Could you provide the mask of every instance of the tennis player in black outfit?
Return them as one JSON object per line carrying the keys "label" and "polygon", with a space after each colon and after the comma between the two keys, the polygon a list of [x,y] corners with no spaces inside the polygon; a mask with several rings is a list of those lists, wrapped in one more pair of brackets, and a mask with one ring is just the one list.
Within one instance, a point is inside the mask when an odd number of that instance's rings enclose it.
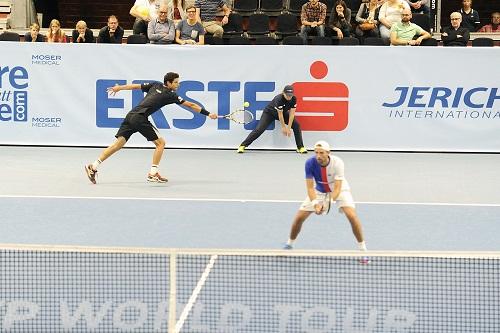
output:
{"label": "tennis player in black outfit", "polygon": [[276,120],[280,122],[282,134],[288,137],[291,135],[291,128],[293,131],[298,153],[304,154],[308,152],[304,147],[300,126],[296,119],[294,119],[296,106],[296,96],[294,96],[294,91],[291,85],[284,86],[283,92],[275,96],[271,102],[266,106],[264,110],[257,126],[240,145],[237,151],[239,153],[244,153],[246,148],[262,134],[267,129],[270,124]]}
{"label": "tennis player in black outfit", "polygon": [[209,112],[200,106],[196,104],[184,100],[175,93],[179,85],[179,74],[170,72],[164,76],[164,83],[156,82],[137,84],[118,85],[108,88],[108,93],[113,95],[122,90],[127,90],[140,89],[147,94],[142,101],[127,114],[117,133],[115,142],[105,149],[96,161],[85,166],[86,173],[90,181],[95,185],[98,166],[113,154],[122,148],[133,133],[140,132],[148,141],[152,141],[156,147],[153,155],[153,159],[151,169],[147,176],[147,181],[163,183],[169,181],[158,173],[158,168],[165,145],[165,139],[159,136],[158,130],[149,122],[148,117],[162,107],[169,104],[180,104],[188,107],[212,119],[217,119],[217,115]]}

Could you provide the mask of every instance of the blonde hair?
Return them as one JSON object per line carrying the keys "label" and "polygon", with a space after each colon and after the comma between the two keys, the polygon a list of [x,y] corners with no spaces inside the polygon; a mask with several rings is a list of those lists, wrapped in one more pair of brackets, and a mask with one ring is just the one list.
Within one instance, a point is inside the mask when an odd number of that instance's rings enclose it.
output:
{"label": "blonde hair", "polygon": [[81,28],[87,28],[87,25],[85,21],[81,20],[77,22],[76,25],[76,29]]}
{"label": "blonde hair", "polygon": [[32,25],[31,23],[30,30],[34,29],[38,31],[40,30],[40,27],[38,23],[33,23]]}
{"label": "blonde hair", "polygon": [[[50,23],[47,35],[47,41],[50,42],[61,42],[66,39],[65,33],[60,29],[61,25],[59,21],[57,19],[53,19]],[[58,29],[56,33],[54,34],[52,30],[52,25],[57,25]]]}

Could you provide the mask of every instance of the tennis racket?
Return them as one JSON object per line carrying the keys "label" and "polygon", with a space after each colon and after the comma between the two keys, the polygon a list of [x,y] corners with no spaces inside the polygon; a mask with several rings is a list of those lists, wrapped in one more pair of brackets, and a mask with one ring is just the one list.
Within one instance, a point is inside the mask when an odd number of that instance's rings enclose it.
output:
{"label": "tennis racket", "polygon": [[322,215],[325,215],[329,213],[330,212],[331,204],[331,192],[326,192],[323,198],[322,206],[323,205],[322,211]]}
{"label": "tennis racket", "polygon": [[247,124],[254,120],[253,114],[249,111],[244,109],[239,109],[234,111],[229,114],[221,116],[217,116],[220,118],[228,119],[236,123],[241,124]]}

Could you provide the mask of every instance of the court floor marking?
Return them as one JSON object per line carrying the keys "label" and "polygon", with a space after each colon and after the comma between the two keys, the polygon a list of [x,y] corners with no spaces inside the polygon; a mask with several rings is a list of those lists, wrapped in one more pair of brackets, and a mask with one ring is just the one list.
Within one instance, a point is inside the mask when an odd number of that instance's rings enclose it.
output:
{"label": "court floor marking", "polygon": [[[155,201],[188,201],[211,202],[241,202],[264,203],[301,203],[303,200],[281,200],[259,199],[236,199],[214,198],[176,198],[154,197],[121,197],[107,196],[103,197],[87,196],[54,196],[32,195],[13,195],[1,194],[0,198],[31,199],[69,199],[98,200],[132,200]],[[435,203],[431,202],[392,202],[360,201],[356,201],[357,204],[378,205],[401,205],[424,206],[460,206],[483,207],[500,207],[500,204],[484,203],[451,203],[439,202]]]}

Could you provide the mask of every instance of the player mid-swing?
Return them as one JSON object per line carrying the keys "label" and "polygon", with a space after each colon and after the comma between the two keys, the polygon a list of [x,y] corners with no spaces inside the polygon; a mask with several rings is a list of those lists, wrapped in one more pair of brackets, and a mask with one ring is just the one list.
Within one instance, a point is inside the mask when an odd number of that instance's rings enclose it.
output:
{"label": "player mid-swing", "polygon": [[147,94],[142,101],[127,114],[115,136],[116,140],[102,152],[98,159],[91,164],[85,166],[86,173],[90,181],[94,184],[96,183],[97,168],[101,163],[123,147],[133,133],[140,132],[148,141],[152,141],[156,147],[153,156],[152,165],[150,171],[147,176],[147,181],[164,183],[168,181],[158,173],[158,166],[162,156],[165,145],[165,139],[160,137],[157,129],[149,122],[148,117],[165,105],[174,103],[183,105],[212,119],[217,119],[217,115],[209,112],[200,106],[196,104],[184,100],[175,93],[179,85],[179,74],[170,72],[165,75],[163,84],[159,82],[155,82],[139,84],[118,85],[108,88],[108,92],[112,95],[116,94],[119,90],[127,90],[140,89]]}
{"label": "player mid-swing", "polygon": [[[358,243],[358,248],[363,251],[366,251],[366,246],[364,240],[361,223],[356,213],[354,201],[348,183],[344,176],[344,162],[338,157],[330,154],[330,147],[328,143],[324,141],[318,141],[314,146],[315,156],[307,160],[305,166],[305,171],[307,192],[307,196],[296,215],[290,231],[290,237],[287,243],[285,244],[284,249],[292,249],[295,240],[300,232],[303,223],[312,213],[321,214],[329,207],[330,202],[323,202],[325,198],[336,202],[340,212],[344,213],[350,223],[354,235]],[[368,258],[364,258],[360,261],[367,264]]]}

